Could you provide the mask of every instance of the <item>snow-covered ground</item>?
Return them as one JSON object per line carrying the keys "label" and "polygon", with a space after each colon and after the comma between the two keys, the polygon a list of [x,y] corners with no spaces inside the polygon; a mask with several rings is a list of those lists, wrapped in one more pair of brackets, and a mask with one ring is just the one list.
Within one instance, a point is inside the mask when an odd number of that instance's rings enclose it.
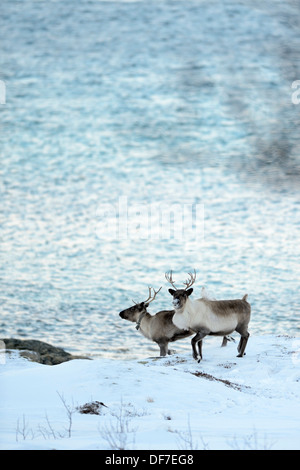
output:
{"label": "snow-covered ground", "polygon": [[[184,450],[199,449],[300,449],[300,338],[268,335],[250,337],[247,348],[247,355],[242,359],[236,357],[236,343],[228,343],[227,348],[220,348],[221,338],[206,338],[203,348],[203,361],[199,364],[193,360],[191,354],[172,355],[162,359],[150,358],[139,360],[109,359],[75,360],[55,366],[45,366],[21,358],[17,352],[1,355],[0,374],[0,449],[115,449]],[[101,401],[105,406],[98,404],[99,414],[80,414],[80,406]]]}

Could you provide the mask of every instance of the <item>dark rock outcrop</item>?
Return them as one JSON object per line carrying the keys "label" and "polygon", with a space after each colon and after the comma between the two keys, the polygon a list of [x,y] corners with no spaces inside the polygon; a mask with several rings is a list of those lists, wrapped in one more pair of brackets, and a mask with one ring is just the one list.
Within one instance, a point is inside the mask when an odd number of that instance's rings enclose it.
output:
{"label": "dark rock outcrop", "polygon": [[5,343],[6,350],[19,350],[21,355],[35,362],[48,365],[56,365],[68,361],[75,359],[90,359],[87,357],[79,356],[75,356],[67,352],[63,349],[38,340],[31,340],[33,339],[26,340],[11,338],[5,338],[1,340]]}

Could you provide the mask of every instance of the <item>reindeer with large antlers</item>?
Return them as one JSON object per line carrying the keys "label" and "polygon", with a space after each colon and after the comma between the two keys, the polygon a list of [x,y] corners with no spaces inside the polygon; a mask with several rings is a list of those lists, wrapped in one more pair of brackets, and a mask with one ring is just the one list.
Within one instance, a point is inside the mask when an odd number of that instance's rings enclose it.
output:
{"label": "reindeer with large antlers", "polygon": [[193,331],[196,335],[191,340],[193,355],[194,359],[200,361],[202,358],[202,341],[205,336],[210,335],[222,336],[225,338],[234,331],[237,331],[241,336],[238,348],[238,357],[243,357],[249,336],[248,327],[251,311],[251,307],[247,300],[247,294],[242,299],[228,300],[209,300],[203,297],[192,302],[189,298],[193,291],[191,287],[194,283],[196,278],[196,272],[188,274],[190,278],[185,282],[185,289],[177,289],[173,280],[171,270],[170,274],[165,274],[167,280],[175,289],[169,289],[169,293],[173,296],[173,303],[175,310],[175,314],[173,317],[174,324],[179,328]]}
{"label": "reindeer with large antlers", "polygon": [[153,317],[147,310],[150,303],[155,300],[156,296],[161,289],[161,288],[157,291],[153,290],[153,295],[150,286],[148,298],[145,301],[138,303],[131,307],[120,312],[120,317],[129,321],[137,323],[136,329],[140,331],[146,338],[158,344],[160,351],[160,356],[165,356],[172,353],[168,348],[169,342],[173,342],[186,337],[190,336],[194,333],[186,329],[183,330],[177,327],[172,321],[175,311],[176,310],[165,310],[157,312]]}

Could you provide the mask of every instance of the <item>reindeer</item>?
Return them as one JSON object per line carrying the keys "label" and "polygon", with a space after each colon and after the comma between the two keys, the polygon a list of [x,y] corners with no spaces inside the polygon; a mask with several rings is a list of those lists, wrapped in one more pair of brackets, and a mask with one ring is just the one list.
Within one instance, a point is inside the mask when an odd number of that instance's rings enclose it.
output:
{"label": "reindeer", "polygon": [[[171,270],[170,274],[166,273],[165,276],[167,280],[175,289],[169,289],[169,293],[173,296],[173,303],[175,310],[173,321],[176,326],[182,329],[191,330],[196,333],[191,342],[194,359],[200,362],[202,358],[202,341],[204,337],[208,335],[225,336],[237,331],[241,336],[238,346],[238,357],[243,357],[249,336],[248,327],[251,311],[251,307],[247,300],[247,293],[242,299],[228,300],[210,300],[203,297],[192,302],[189,298],[193,291],[191,287],[194,283],[196,278],[196,272],[189,274],[190,279],[183,283],[187,286],[183,289],[177,289],[174,284]],[[198,354],[196,347],[198,344]]]}
{"label": "reindeer", "polygon": [[120,312],[120,317],[129,321],[137,323],[136,328],[138,330],[148,339],[158,344],[160,351],[160,356],[165,356],[172,353],[168,348],[168,343],[173,342],[186,337],[190,336],[194,333],[188,329],[179,329],[172,321],[175,311],[176,310],[164,310],[158,312],[153,316],[148,313],[147,309],[149,305],[155,298],[161,288],[157,292],[153,288],[154,294],[151,291],[151,287],[149,287],[149,294],[146,300]]}

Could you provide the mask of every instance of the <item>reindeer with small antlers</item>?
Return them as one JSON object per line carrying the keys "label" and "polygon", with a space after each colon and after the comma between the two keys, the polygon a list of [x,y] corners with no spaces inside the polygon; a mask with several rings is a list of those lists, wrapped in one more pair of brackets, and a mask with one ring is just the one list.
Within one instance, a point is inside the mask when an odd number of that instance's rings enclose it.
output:
{"label": "reindeer with small antlers", "polygon": [[177,327],[172,321],[175,311],[176,310],[165,310],[157,312],[153,317],[147,310],[150,303],[155,300],[157,294],[160,292],[161,288],[157,291],[153,290],[153,295],[150,286],[148,298],[145,301],[138,303],[131,307],[122,311],[119,313],[120,317],[129,321],[137,323],[136,329],[140,331],[146,338],[158,344],[160,351],[160,356],[165,356],[172,353],[168,348],[169,342],[173,342],[186,337],[190,336],[194,333],[186,329],[183,330]]}
{"label": "reindeer with small antlers", "polygon": [[251,311],[251,307],[247,300],[247,293],[242,299],[228,300],[210,300],[203,298],[192,301],[189,298],[193,291],[191,287],[194,283],[196,278],[196,272],[194,269],[194,274],[189,273],[189,279],[184,284],[186,289],[176,289],[172,276],[172,272],[165,274],[167,280],[175,289],[169,289],[169,293],[173,296],[173,303],[175,310],[175,314],[173,317],[174,324],[179,328],[193,331],[196,335],[191,340],[193,355],[194,359],[200,361],[202,358],[202,341],[205,336],[209,335],[213,335],[226,337],[234,331],[237,331],[241,336],[238,348],[238,357],[243,357],[249,336],[248,327]]}

